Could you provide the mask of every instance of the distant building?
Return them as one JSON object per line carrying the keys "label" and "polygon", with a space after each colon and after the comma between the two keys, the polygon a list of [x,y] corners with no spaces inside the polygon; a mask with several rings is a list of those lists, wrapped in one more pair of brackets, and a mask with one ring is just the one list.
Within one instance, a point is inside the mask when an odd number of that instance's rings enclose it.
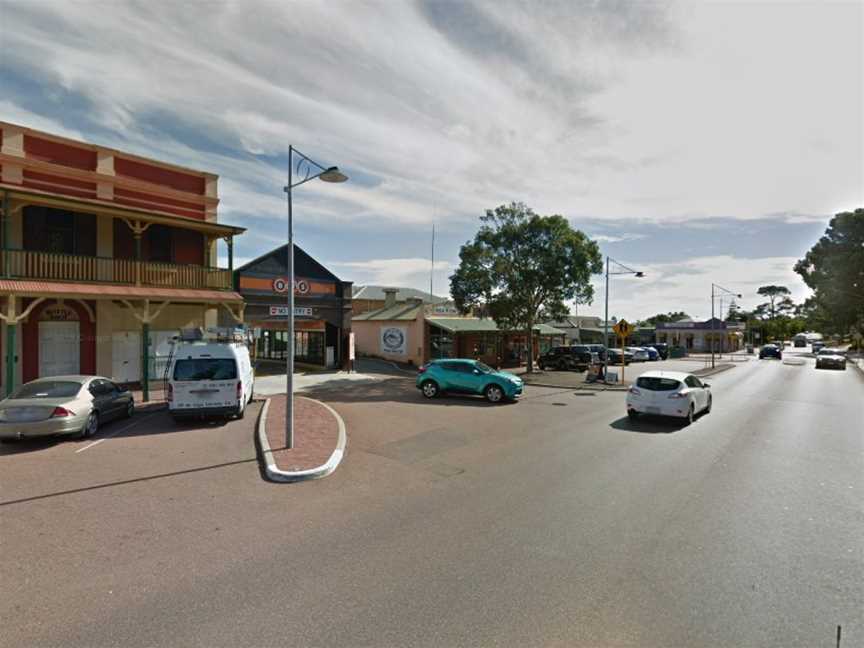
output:
{"label": "distant building", "polygon": [[395,303],[408,303],[413,300],[417,300],[425,304],[439,304],[447,302],[447,298],[429,294],[431,293],[409,288],[390,287],[375,285],[353,285],[352,306],[353,314],[360,314],[383,308],[387,300],[387,292],[392,291],[395,299]]}
{"label": "distant building", "polygon": [[655,336],[658,343],[665,343],[675,346],[682,346],[689,351],[700,352],[711,352],[713,342],[714,351],[723,352],[735,351],[742,348],[746,326],[744,322],[732,322],[722,321],[718,317],[704,321],[695,321],[688,319],[673,322],[657,324]]}
{"label": "distant building", "polygon": [[[352,290],[351,282],[343,281],[295,244],[294,249],[294,363],[331,368],[344,366],[348,360],[349,336],[351,326]],[[287,305],[289,284],[288,271],[288,248],[287,244],[270,251],[238,268],[234,273],[236,285],[245,302],[245,322],[256,333],[254,353],[257,360],[285,360],[287,350],[289,309]]]}
{"label": "distant building", "polygon": [[[376,310],[353,316],[352,323],[358,354],[419,365],[431,359],[448,358],[475,358],[494,366],[517,366],[527,359],[527,344],[524,331],[502,331],[493,319],[460,316],[451,303],[425,304],[417,296],[405,302],[396,302],[395,293],[388,289],[384,306]],[[534,327],[533,352],[535,358],[549,348],[564,341],[565,332],[544,324],[539,324]]]}
{"label": "distant building", "polygon": [[[565,332],[568,343],[595,344],[603,344],[604,332],[604,322],[602,318],[594,316],[585,316],[569,315],[563,319],[545,322],[550,326]],[[612,328],[616,322],[611,319],[608,323],[608,332],[611,341],[615,335]]]}

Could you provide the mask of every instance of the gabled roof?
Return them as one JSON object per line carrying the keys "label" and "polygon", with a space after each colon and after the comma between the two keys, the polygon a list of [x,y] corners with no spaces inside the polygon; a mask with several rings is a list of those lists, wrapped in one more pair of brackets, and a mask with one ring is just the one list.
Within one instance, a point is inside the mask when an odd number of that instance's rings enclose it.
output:
{"label": "gabled roof", "polygon": [[[236,273],[270,275],[287,275],[287,253],[288,247],[286,243],[250,261],[236,269]],[[294,248],[294,256],[295,276],[328,281],[341,282],[339,278],[307,253],[295,243]]]}
{"label": "gabled roof", "polygon": [[[412,298],[422,299],[424,303],[436,304],[448,301],[447,298],[434,295],[430,297],[430,293],[411,288],[398,287],[392,286],[393,289],[398,291],[395,296],[397,301],[405,301]],[[392,288],[389,286],[377,285],[354,285],[352,299],[362,299],[375,301],[379,300],[383,301],[387,298],[383,290]]]}
{"label": "gabled roof", "polygon": [[386,307],[358,315],[352,315],[352,322],[357,321],[378,321],[387,320],[412,321],[416,320],[423,308],[422,304],[412,303],[408,304],[404,303],[398,303],[390,308]]}

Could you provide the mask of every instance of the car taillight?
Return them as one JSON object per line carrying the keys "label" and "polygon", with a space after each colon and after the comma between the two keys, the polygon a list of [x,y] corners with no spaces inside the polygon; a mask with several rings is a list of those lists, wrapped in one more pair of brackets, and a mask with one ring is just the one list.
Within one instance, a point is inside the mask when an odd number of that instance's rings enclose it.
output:
{"label": "car taillight", "polygon": [[632,394],[637,395],[641,394],[640,390],[638,388],[631,386],[628,391]]}
{"label": "car taillight", "polygon": [[673,399],[679,399],[686,398],[687,394],[680,392],[676,392],[669,395],[668,398]]}
{"label": "car taillight", "polygon": [[73,412],[70,411],[65,408],[57,406],[52,412],[51,417],[65,417],[72,416]]}
{"label": "car taillight", "polygon": [[426,369],[427,371],[427,366],[425,365],[421,365],[418,369],[418,373],[425,373]]}
{"label": "car taillight", "polygon": [[169,383],[166,397],[166,401],[168,402],[172,402],[173,400],[173,393],[174,389],[172,384]]}
{"label": "car taillight", "polygon": [[238,401],[241,400],[242,396],[242,381],[238,381],[236,389],[236,396]]}

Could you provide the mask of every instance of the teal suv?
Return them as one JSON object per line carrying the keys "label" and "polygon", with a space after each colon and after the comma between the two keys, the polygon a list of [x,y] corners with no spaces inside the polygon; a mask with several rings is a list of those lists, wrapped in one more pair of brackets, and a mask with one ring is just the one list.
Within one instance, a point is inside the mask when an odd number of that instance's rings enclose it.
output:
{"label": "teal suv", "polygon": [[491,403],[498,403],[504,400],[513,400],[523,392],[523,380],[512,373],[495,370],[481,362],[467,359],[444,359],[433,361],[419,368],[416,380],[416,386],[426,398],[433,398],[444,392],[454,392],[482,395]]}

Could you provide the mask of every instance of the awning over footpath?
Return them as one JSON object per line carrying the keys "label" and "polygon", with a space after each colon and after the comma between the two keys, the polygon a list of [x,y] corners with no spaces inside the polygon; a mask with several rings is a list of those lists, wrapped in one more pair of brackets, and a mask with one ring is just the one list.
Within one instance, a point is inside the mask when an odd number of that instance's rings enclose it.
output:
{"label": "awning over footpath", "polygon": [[[431,325],[433,325],[452,333],[497,332],[521,333],[521,330],[503,330],[499,328],[494,320],[490,319],[456,318],[428,318],[426,321]],[[533,327],[533,331],[541,335],[549,335],[564,336],[565,332],[545,324],[538,324]]]}
{"label": "awning over footpath", "polygon": [[237,292],[229,291],[170,288],[108,284],[71,283],[36,281],[0,280],[0,296],[11,295],[38,297],[64,297],[80,299],[148,299],[175,302],[242,303],[243,299]]}

